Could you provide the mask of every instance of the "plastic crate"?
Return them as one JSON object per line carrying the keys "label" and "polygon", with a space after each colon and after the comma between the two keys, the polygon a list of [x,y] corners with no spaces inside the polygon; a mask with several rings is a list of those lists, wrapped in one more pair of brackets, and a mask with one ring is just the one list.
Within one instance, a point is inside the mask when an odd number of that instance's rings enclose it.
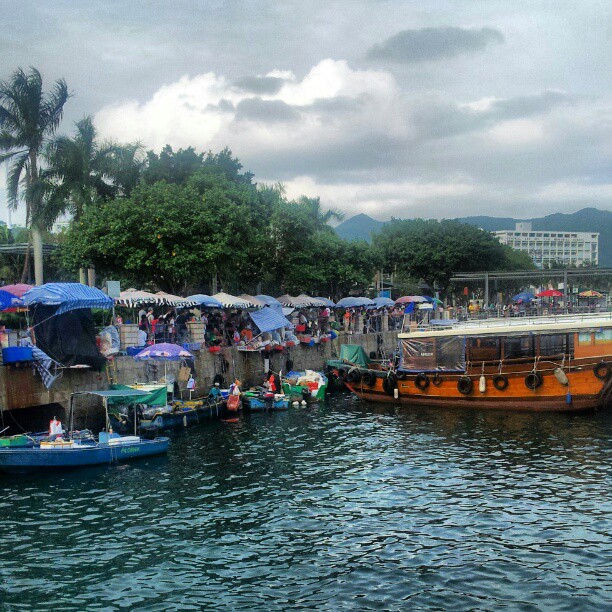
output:
{"label": "plastic crate", "polygon": [[7,347],[2,350],[3,361],[5,365],[8,364],[33,361],[32,347]]}

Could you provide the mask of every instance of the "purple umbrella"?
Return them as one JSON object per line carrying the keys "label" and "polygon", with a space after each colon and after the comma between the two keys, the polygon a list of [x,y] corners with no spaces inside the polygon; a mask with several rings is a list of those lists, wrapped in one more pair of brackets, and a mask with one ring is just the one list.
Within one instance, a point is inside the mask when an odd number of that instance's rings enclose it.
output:
{"label": "purple umbrella", "polygon": [[146,347],[134,356],[134,359],[139,360],[143,360],[150,359],[164,361],[178,361],[184,358],[193,358],[193,356],[190,352],[178,345],[169,343],[160,343]]}

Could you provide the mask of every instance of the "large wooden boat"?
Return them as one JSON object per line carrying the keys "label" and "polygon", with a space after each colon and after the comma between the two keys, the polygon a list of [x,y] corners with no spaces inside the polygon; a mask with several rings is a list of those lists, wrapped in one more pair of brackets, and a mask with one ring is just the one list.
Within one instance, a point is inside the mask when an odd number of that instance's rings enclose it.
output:
{"label": "large wooden boat", "polygon": [[345,385],[360,397],[367,400],[436,407],[474,407],[490,409],[566,412],[576,412],[601,408],[612,404],[612,315],[579,318],[563,317],[544,319],[493,320],[471,324],[441,325],[399,334],[396,364],[388,368],[372,365],[367,368],[354,367],[344,373]]}

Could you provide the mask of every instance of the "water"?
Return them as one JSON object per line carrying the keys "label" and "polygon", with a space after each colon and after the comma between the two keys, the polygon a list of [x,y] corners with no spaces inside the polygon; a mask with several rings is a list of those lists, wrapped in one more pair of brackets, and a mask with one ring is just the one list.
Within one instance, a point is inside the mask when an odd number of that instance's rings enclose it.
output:
{"label": "water", "polygon": [[508,609],[612,610],[611,484],[612,462],[612,414],[569,416],[384,409],[338,395],[325,406],[247,417],[241,423],[201,426],[175,438],[168,456],[122,466],[58,473],[54,478],[0,476],[0,600],[2,609],[40,608],[109,609],[226,608],[283,609],[287,607],[472,610]]}

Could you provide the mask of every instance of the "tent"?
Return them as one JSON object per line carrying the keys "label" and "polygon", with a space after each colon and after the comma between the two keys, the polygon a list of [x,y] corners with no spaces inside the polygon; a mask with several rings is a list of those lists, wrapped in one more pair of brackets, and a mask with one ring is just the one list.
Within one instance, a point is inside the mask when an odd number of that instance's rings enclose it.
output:
{"label": "tent", "polygon": [[283,315],[278,309],[267,306],[259,310],[253,311],[249,313],[250,317],[262,333],[282,328],[289,328],[293,327],[292,325]]}
{"label": "tent", "polygon": [[223,308],[223,304],[218,300],[210,296],[203,294],[195,294],[184,299],[196,306],[211,308]]}
{"label": "tent", "polygon": [[104,294],[101,290],[78,283],[48,283],[33,288],[24,294],[22,300],[26,306],[40,305],[45,306],[59,306],[53,314],[58,315],[72,310],[92,308],[103,308],[108,309],[113,306],[113,299]]}

